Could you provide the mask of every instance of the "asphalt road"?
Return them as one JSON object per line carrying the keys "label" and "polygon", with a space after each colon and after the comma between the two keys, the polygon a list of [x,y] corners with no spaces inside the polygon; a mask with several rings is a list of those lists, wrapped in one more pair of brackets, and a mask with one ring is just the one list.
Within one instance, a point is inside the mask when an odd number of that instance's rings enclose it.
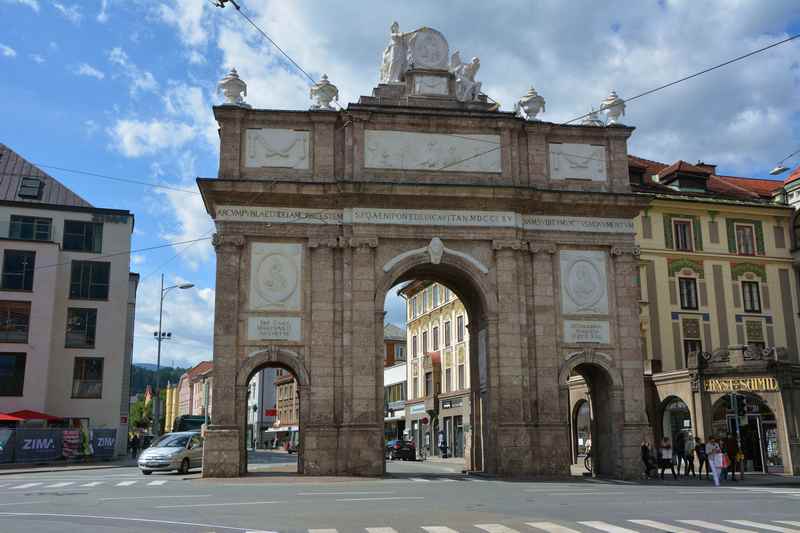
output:
{"label": "asphalt road", "polygon": [[[800,533],[800,481],[757,486],[752,480],[716,488],[708,482],[627,483],[586,480],[551,482],[502,481],[461,475],[457,466],[428,463],[389,462],[388,475],[382,479],[338,478],[305,478],[263,471],[243,479],[203,480],[198,475],[156,474],[146,477],[133,468],[8,475],[0,475],[0,532],[195,532],[262,531],[330,533],[343,532],[393,533],[408,532],[450,533],[455,532],[622,533],[668,531],[675,533]],[[275,465],[287,465],[295,458],[279,454],[259,459]]]}

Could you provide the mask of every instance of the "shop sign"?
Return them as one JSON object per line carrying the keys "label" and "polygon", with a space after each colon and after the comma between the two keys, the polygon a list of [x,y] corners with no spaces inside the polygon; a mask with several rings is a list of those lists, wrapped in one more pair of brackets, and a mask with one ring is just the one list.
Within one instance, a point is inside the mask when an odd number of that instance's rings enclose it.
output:
{"label": "shop sign", "polygon": [[423,413],[426,411],[425,408],[425,404],[417,404],[410,407],[410,413],[412,414]]}
{"label": "shop sign", "polygon": [[95,457],[106,458],[113,457],[116,443],[116,429],[96,429],[92,431],[94,453]]}
{"label": "shop sign", "polygon": [[458,399],[446,400],[441,400],[441,408],[444,409],[455,408],[463,406],[463,398],[456,398]]}
{"label": "shop sign", "polygon": [[772,377],[749,377],[745,378],[706,378],[704,381],[704,389],[708,392],[720,392],[724,393],[735,392],[779,391],[779,387],[776,379]]}

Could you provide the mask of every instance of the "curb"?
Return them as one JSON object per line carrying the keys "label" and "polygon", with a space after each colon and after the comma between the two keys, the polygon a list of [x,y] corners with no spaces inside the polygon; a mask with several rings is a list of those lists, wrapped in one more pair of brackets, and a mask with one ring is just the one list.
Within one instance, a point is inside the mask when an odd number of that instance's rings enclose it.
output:
{"label": "curb", "polygon": [[58,466],[47,466],[39,468],[17,469],[0,469],[0,476],[20,474],[46,473],[78,471],[95,470],[121,468],[135,466],[137,465],[117,464],[108,465],[100,464],[93,465],[84,465],[72,467],[68,465]]}

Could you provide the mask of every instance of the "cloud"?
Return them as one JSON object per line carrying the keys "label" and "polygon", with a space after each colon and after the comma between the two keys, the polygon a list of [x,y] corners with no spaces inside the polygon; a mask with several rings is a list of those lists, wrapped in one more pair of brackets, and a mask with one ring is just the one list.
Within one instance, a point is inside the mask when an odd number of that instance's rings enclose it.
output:
{"label": "cloud", "polygon": [[39,0],[4,0],[4,2],[9,3],[23,5],[28,7],[32,9],[37,13],[41,10],[38,1]]}
{"label": "cloud", "polygon": [[45,58],[41,55],[40,54],[32,53],[33,54],[29,54],[29,58],[33,61],[38,64],[41,64],[45,62]]}
{"label": "cloud", "polygon": [[7,45],[0,43],[0,53],[1,55],[6,57],[13,58],[17,56],[17,54],[16,50]]}
{"label": "cloud", "polygon": [[67,6],[61,3],[57,2],[53,2],[53,7],[66,19],[70,22],[74,24],[79,24],[82,18],[82,13],[80,12],[80,8],[76,5]]}
{"label": "cloud", "polygon": [[131,96],[135,96],[141,91],[156,91],[159,85],[151,72],[140,69],[138,66],[131,62],[126,52],[121,47],[115,47],[108,52],[108,59],[110,63],[119,67],[123,75],[131,81],[130,90]]}
{"label": "cloud", "polygon": [[211,32],[209,22],[205,15],[206,2],[201,2],[194,0],[173,0],[159,6],[157,12],[162,21],[178,30],[178,34],[183,44],[189,47],[196,47],[205,45],[208,41]]}
{"label": "cloud", "polygon": [[84,127],[84,131],[86,132],[87,137],[91,137],[99,130],[99,126],[93,119],[88,119],[83,122]]}
{"label": "cloud", "polygon": [[144,121],[133,119],[120,119],[107,131],[112,139],[113,147],[123,155],[127,157],[136,157],[154,154],[162,150],[181,147],[194,138],[195,133],[190,125],[179,122],[163,121],[158,120]]}
{"label": "cloud", "polygon": [[86,63],[81,63],[73,72],[78,75],[96,78],[96,79],[101,80],[105,78],[105,74],[101,71],[97,69]]}
{"label": "cloud", "polygon": [[109,0],[101,0],[101,6],[100,11],[96,17],[96,20],[101,23],[105,23],[109,20],[108,14]]}

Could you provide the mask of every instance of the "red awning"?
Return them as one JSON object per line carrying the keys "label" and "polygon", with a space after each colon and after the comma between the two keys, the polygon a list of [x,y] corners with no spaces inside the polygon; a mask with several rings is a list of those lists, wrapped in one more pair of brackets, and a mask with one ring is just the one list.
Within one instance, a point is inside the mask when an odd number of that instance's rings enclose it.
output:
{"label": "red awning", "polygon": [[36,420],[55,421],[59,421],[63,419],[60,417],[54,416],[39,412],[30,410],[21,410],[13,412],[7,414],[11,416],[15,417],[21,420]]}
{"label": "red awning", "polygon": [[14,416],[8,414],[0,413],[0,421],[11,422],[18,422],[23,420],[24,419]]}

